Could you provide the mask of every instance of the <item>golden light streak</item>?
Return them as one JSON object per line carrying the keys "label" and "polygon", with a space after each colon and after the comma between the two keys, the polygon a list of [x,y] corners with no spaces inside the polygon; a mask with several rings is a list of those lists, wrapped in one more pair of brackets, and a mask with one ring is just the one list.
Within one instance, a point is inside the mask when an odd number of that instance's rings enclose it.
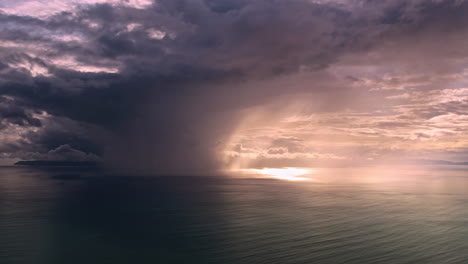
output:
{"label": "golden light streak", "polygon": [[241,169],[236,171],[246,173],[252,175],[260,175],[264,177],[292,181],[309,181],[313,179],[304,176],[314,172],[314,170],[305,168],[299,168],[287,167],[285,168],[274,168],[252,169]]}

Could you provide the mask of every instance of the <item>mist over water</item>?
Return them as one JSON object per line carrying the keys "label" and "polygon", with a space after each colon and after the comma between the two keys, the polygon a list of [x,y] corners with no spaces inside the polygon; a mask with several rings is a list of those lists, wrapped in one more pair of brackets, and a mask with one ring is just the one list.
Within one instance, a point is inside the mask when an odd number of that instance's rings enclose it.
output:
{"label": "mist over water", "polygon": [[[83,170],[42,170],[2,166],[0,170],[0,263],[10,264],[31,263],[343,263],[468,263],[468,257],[468,179],[462,170],[439,170],[430,172],[425,175],[409,173],[400,177],[381,180],[369,180],[369,173],[363,170],[361,179],[358,168],[351,172],[336,168],[333,181],[289,181],[270,179],[203,177],[163,177],[107,176],[95,171]],[[349,178],[352,173],[353,180],[339,182],[338,178]],[[322,179],[333,176],[331,168]],[[376,179],[381,175],[372,175]]]}

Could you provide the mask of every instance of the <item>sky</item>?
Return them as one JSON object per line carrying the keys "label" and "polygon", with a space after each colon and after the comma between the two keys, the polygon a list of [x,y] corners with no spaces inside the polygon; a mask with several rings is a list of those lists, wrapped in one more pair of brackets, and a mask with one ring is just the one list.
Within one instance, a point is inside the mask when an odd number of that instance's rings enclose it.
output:
{"label": "sky", "polygon": [[3,0],[0,5],[0,165],[20,160],[97,160],[116,171],[159,174],[202,174],[223,170],[293,167],[322,167],[365,166],[377,164],[438,163],[454,164],[468,160],[468,1],[460,0],[169,0],[51,0],[47,1]]}

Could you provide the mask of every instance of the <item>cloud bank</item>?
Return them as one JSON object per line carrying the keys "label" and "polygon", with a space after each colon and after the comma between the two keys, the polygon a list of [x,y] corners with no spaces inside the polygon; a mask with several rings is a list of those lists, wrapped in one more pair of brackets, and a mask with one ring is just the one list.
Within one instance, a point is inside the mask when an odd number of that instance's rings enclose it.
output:
{"label": "cloud bank", "polygon": [[116,1],[51,1],[46,10],[40,0],[7,1],[0,4],[0,157],[6,159],[26,159],[43,155],[63,159],[90,157],[101,159],[110,167],[120,171],[159,174],[203,174],[234,167],[291,166],[310,166],[346,163],[350,164],[415,156],[460,161],[467,157],[467,109],[468,2],[457,0],[437,1],[363,0],[341,1],[285,0],[225,1],[198,0]]}

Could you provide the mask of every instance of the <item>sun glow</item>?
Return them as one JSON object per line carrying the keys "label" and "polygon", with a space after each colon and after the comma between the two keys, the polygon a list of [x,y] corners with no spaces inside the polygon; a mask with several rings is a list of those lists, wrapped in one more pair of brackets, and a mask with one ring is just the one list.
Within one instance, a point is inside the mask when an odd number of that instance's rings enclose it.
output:
{"label": "sun glow", "polygon": [[313,170],[305,168],[297,168],[287,167],[285,168],[274,168],[252,169],[242,169],[238,171],[244,172],[248,174],[260,175],[264,177],[272,178],[291,181],[308,181],[312,179],[304,176],[313,172]]}

